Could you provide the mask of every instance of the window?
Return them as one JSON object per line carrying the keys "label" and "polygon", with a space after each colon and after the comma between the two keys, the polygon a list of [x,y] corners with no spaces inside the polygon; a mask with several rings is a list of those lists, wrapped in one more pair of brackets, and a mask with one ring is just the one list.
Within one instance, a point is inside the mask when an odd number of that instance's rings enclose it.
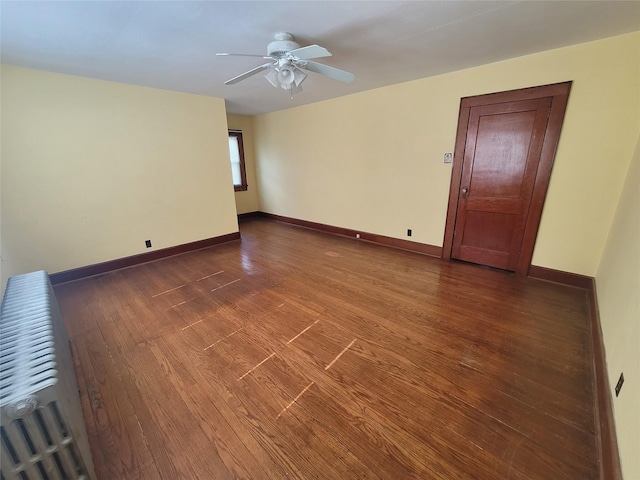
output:
{"label": "window", "polygon": [[228,134],[229,142],[230,159],[231,165],[233,182],[235,191],[246,191],[248,186],[247,187],[244,153],[242,133],[241,131],[233,130],[229,130]]}

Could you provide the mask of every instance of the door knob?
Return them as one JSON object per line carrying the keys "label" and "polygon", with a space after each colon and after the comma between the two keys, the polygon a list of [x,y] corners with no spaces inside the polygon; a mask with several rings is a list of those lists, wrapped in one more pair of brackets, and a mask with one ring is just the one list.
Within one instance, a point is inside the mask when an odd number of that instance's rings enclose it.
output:
{"label": "door knob", "polygon": [[467,186],[464,186],[462,189],[462,196],[465,197],[467,196],[468,190],[469,190]]}

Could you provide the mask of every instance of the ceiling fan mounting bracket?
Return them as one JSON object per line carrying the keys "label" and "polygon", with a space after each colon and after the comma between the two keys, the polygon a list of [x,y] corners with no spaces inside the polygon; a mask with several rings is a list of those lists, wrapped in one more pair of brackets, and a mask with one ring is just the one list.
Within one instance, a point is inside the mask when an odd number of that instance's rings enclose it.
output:
{"label": "ceiling fan mounting bracket", "polygon": [[285,32],[279,32],[274,35],[275,40],[269,43],[267,47],[267,55],[273,58],[277,59],[285,56],[289,51],[294,50],[300,48],[300,45],[293,40],[293,35],[289,33]]}

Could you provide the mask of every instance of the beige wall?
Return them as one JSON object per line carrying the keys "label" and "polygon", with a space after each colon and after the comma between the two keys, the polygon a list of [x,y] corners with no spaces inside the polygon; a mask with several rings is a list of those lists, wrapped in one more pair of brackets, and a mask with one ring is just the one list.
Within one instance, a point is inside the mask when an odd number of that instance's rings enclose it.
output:
{"label": "beige wall", "polygon": [[614,411],[623,470],[625,479],[640,479],[640,458],[637,453],[640,443],[640,363],[640,205],[638,199],[638,186],[640,182],[640,137],[639,135],[634,157],[628,172],[615,217],[606,245],[596,279],[599,307],[607,360],[607,365],[611,387],[613,389],[621,372],[624,372],[625,382],[618,398],[613,398]]}
{"label": "beige wall", "polygon": [[246,172],[248,187],[247,191],[241,191],[235,192],[235,197],[237,212],[238,214],[254,212],[259,210],[258,191],[255,169],[254,141],[253,122],[253,117],[228,114],[227,119],[229,129],[242,130],[243,134],[243,140]]}
{"label": "beige wall", "polygon": [[1,100],[2,104],[2,173],[1,208],[3,258],[7,254],[11,268],[3,267],[3,287],[9,275],[45,268],[51,273],[145,252],[145,239],[151,239],[155,250],[238,231],[229,161],[226,114],[223,100],[6,66],[2,66]]}
{"label": "beige wall", "polygon": [[256,160],[261,209],[267,212],[405,239],[407,227],[413,229],[413,241],[442,246],[451,170],[451,166],[443,164],[443,154],[454,150],[458,110],[461,97],[572,80],[573,86],[533,259],[535,265],[592,276],[596,273],[640,124],[640,66],[637,56],[640,46],[640,32],[542,53],[444,75],[432,77],[256,117],[255,122]]}

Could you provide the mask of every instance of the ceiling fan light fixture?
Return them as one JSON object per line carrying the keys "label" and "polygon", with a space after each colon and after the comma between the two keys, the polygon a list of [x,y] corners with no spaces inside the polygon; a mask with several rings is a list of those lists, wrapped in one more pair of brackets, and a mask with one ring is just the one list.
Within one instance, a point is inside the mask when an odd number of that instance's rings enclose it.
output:
{"label": "ceiling fan light fixture", "polygon": [[292,65],[286,65],[279,68],[277,75],[278,80],[284,89],[288,89],[295,81],[294,71]]}
{"label": "ceiling fan light fixture", "polygon": [[302,90],[300,84],[306,79],[307,75],[298,68],[287,59],[281,59],[264,75],[270,84],[277,88],[279,87],[286,90],[292,94],[301,92]]}
{"label": "ceiling fan light fixture", "polygon": [[293,93],[298,93],[303,90],[301,90],[301,83],[306,79],[307,75],[299,69],[294,66],[289,67],[291,68],[280,69],[277,74],[277,79],[280,85],[280,87],[284,89]]}
{"label": "ceiling fan light fixture", "polygon": [[295,86],[300,86],[303,81],[307,78],[307,76],[303,71],[298,68],[295,68],[293,72]]}
{"label": "ceiling fan light fixture", "polygon": [[266,79],[276,88],[280,87],[280,83],[278,79],[278,72],[274,69],[276,68],[271,68],[265,76]]}

